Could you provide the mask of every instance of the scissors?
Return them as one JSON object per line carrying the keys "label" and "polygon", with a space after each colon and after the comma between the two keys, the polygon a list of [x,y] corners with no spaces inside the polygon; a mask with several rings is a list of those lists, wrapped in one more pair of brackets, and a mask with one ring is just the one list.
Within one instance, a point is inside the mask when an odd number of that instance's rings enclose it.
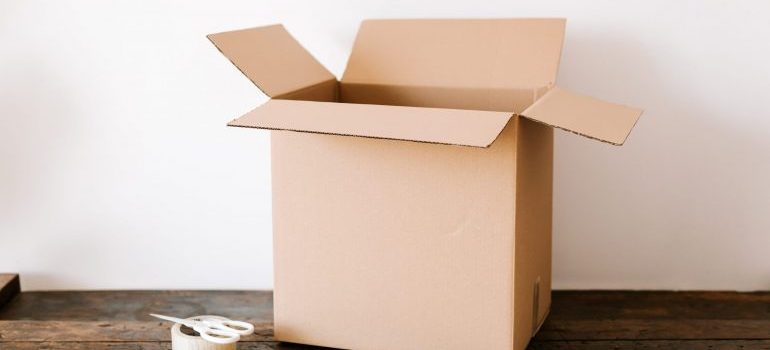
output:
{"label": "scissors", "polygon": [[218,344],[228,344],[237,342],[241,336],[245,336],[253,333],[254,329],[253,325],[247,322],[231,320],[220,316],[201,316],[200,318],[184,319],[155,314],[149,314],[152,316],[161,319],[184,325],[191,328],[195,331],[199,333],[202,338],[210,342]]}

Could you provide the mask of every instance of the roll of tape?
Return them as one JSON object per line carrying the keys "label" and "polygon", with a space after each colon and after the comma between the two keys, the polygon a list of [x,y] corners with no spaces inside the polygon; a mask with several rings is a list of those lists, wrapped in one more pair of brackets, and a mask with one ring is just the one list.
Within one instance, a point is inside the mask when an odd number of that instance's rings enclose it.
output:
{"label": "roll of tape", "polygon": [[[236,343],[226,344],[216,344],[205,340],[190,328],[177,323],[172,326],[171,330],[172,350],[236,350]],[[204,317],[216,317],[214,316],[207,316],[198,316],[187,318],[193,320],[197,320]],[[186,330],[181,330],[183,326]]]}

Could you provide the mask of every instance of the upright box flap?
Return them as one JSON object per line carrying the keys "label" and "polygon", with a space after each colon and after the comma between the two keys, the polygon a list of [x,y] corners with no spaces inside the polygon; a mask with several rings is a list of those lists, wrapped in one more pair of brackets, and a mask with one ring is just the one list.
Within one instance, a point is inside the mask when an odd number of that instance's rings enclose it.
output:
{"label": "upright box flap", "polygon": [[393,85],[445,87],[488,88],[494,89],[538,87],[554,84],[559,63],[565,27],[565,19],[410,19],[406,20],[369,20],[362,22],[342,82]]}
{"label": "upright box flap", "polygon": [[394,106],[289,100],[270,100],[247,114],[229,123],[228,126],[247,127],[265,129],[367,137],[480,147],[489,147],[504,128],[513,114],[506,112],[499,112]]}
{"label": "upright box flap", "polygon": [[271,97],[276,97],[331,80],[337,79],[324,67],[290,35],[282,25],[271,25],[273,26],[260,27],[213,34],[207,36],[210,41],[245,75],[266,94]]}
{"label": "upright box flap", "polygon": [[575,94],[556,87],[548,92],[520,114],[521,116],[582,135],[591,138],[596,139],[616,145],[622,145],[641,114],[641,110],[617,104],[605,102],[591,97]]}

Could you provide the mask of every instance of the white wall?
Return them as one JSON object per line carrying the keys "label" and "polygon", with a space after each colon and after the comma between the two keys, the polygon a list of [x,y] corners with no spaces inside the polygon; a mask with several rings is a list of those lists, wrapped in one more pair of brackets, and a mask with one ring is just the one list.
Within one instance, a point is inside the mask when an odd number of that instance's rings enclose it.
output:
{"label": "white wall", "polygon": [[360,19],[376,17],[469,17],[564,16],[569,21],[559,80],[564,87],[647,109],[625,147],[617,148],[558,131],[555,181],[554,284],[557,288],[770,289],[770,44],[770,3],[762,1],[543,1],[522,3],[511,1],[226,1],[222,2],[52,1],[0,1],[0,270],[21,272],[24,289],[161,288],[270,288],[272,283],[268,133],[225,128],[225,122],[266,100],[257,89],[223,58],[203,36],[208,33],[281,22],[322,62],[341,75]]}

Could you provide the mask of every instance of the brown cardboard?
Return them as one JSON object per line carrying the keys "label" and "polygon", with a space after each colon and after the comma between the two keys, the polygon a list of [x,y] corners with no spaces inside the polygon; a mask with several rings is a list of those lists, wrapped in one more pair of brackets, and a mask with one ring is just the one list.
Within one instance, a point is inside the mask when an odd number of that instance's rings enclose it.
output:
{"label": "brown cardboard", "polygon": [[545,125],[519,117],[516,137],[517,143],[516,210],[514,283],[514,313],[519,316],[514,318],[514,349],[524,349],[530,338],[545,319],[550,307],[551,289],[551,237],[552,211],[553,149],[553,129]]}
{"label": "brown cardboard", "polygon": [[511,349],[513,333],[512,307],[515,191],[515,124],[511,123],[489,149],[410,142],[277,131],[272,134],[274,262],[275,274],[274,288],[275,336],[279,340],[350,349]]}
{"label": "brown cardboard", "polygon": [[342,82],[340,86],[341,100],[347,103],[359,103],[442,108],[493,111],[508,111],[512,113],[523,110],[548,91],[548,87],[532,88],[455,88],[416,86],[401,86],[368,84],[360,83],[352,84]]}
{"label": "brown cardboard", "polygon": [[553,126],[616,145],[623,144],[642,111],[565,91],[555,86],[565,23],[563,19],[494,19],[486,20],[373,20],[362,22],[345,74],[339,82],[279,25],[210,35],[211,41],[251,80],[273,98],[228,125],[272,130],[273,225],[275,274],[275,339],[331,347],[362,349],[524,349],[550,309],[553,146]]}
{"label": "brown cardboard", "polygon": [[639,118],[642,112],[639,110],[621,105],[609,103],[593,98],[572,93],[559,88],[553,88],[520,114],[523,116],[535,120],[585,136],[618,145],[622,145]]}
{"label": "brown cardboard", "polygon": [[511,117],[511,113],[467,110],[376,105],[284,100],[271,100],[247,114],[229,123],[228,125],[266,129],[295,131],[403,140],[482,147],[487,147],[495,140]]}
{"label": "brown cardboard", "polygon": [[560,57],[565,25],[565,19],[499,19],[411,20],[369,20],[362,22],[342,82],[392,85],[475,88],[520,88],[545,86],[555,81]]}
{"label": "brown cardboard", "polygon": [[208,35],[209,40],[245,75],[266,94],[271,97],[277,97],[330,81],[336,81],[335,77],[306,51],[285,29],[281,24],[264,27],[247,29]]}

